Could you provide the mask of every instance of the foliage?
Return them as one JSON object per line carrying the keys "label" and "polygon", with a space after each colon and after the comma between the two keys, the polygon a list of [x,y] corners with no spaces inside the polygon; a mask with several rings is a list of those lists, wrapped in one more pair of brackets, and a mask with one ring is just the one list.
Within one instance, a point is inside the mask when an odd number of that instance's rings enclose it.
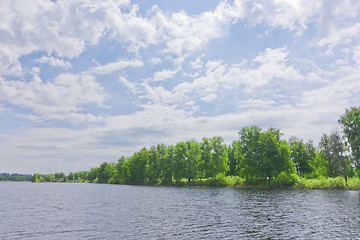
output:
{"label": "foliage", "polygon": [[328,172],[328,177],[334,177],[344,175],[345,181],[347,181],[347,167],[346,160],[343,154],[346,151],[344,142],[342,140],[338,132],[331,132],[331,135],[324,134],[321,138],[319,145],[319,149],[321,157],[325,160],[326,163],[325,166]]}
{"label": "foliage", "polygon": [[231,176],[227,176],[225,177],[226,185],[229,186],[243,186],[245,183],[245,179],[242,178],[238,176],[229,175]]}
{"label": "foliage", "polygon": [[299,176],[303,176],[305,175],[313,172],[313,167],[312,169],[311,163],[315,157],[315,149],[312,145],[312,142],[305,144],[302,139],[300,140],[295,137],[291,137],[289,141],[290,149],[291,155],[290,153],[290,158],[292,162],[294,162],[296,170]]}
{"label": "foliage", "polygon": [[237,149],[235,155],[238,159],[239,164],[238,165],[240,176],[245,178],[248,183],[255,184],[266,180],[271,181],[282,172],[291,173],[293,172],[293,165],[290,161],[290,152],[289,147],[286,141],[280,139],[281,134],[280,130],[271,128],[265,131],[258,127],[254,126],[252,127],[245,127],[239,132],[241,144],[238,144],[239,149]]}
{"label": "foliage", "polygon": [[283,172],[276,176],[274,180],[270,182],[270,186],[275,187],[291,187],[295,186],[296,183],[298,179],[298,176],[295,174],[287,174],[284,172]]}
{"label": "foliage", "polygon": [[346,137],[351,148],[352,154],[354,158],[356,166],[360,168],[360,113],[360,107],[351,107],[350,109],[346,109],[345,114],[340,117],[339,122],[342,125],[343,131]]}
{"label": "foliage", "polygon": [[0,181],[12,181],[19,182],[28,181],[32,181],[32,177],[34,177],[30,174],[20,174],[16,173],[12,174],[6,173],[0,173]]}
{"label": "foliage", "polygon": [[319,189],[342,189],[346,187],[345,180],[341,177],[338,177],[334,178],[325,178],[311,179],[301,178],[297,180],[296,186],[300,188]]}
{"label": "foliage", "polygon": [[222,187],[227,186],[227,182],[225,178],[225,175],[223,174],[218,174],[220,175],[216,175],[218,176],[214,178],[208,178],[206,181],[206,186],[213,187]]}
{"label": "foliage", "polygon": [[353,189],[360,189],[360,179],[356,177],[351,177],[353,178],[349,178],[348,181],[348,188]]}

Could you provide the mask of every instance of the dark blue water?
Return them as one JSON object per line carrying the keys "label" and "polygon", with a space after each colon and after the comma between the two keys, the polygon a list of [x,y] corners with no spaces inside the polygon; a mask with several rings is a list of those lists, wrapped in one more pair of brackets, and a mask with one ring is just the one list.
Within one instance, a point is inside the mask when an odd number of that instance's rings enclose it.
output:
{"label": "dark blue water", "polygon": [[113,185],[66,183],[18,183],[0,182],[0,239],[265,239],[360,239],[360,192],[354,191],[283,190],[275,190],[187,187],[156,187]]}

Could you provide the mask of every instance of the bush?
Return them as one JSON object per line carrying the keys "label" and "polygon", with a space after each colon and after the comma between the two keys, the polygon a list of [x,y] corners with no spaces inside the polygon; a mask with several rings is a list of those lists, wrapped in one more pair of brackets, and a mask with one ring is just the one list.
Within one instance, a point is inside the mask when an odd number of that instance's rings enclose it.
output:
{"label": "bush", "polygon": [[235,186],[244,185],[245,181],[244,179],[238,176],[228,176],[226,177],[225,178],[225,179],[227,186]]}
{"label": "bush", "polygon": [[222,187],[227,186],[227,183],[224,175],[223,174],[219,174],[216,178],[208,178],[206,181],[206,186],[213,187]]}
{"label": "bush", "polygon": [[296,187],[314,189],[341,189],[345,188],[345,180],[341,177],[337,177],[335,178],[323,178],[313,179],[299,178],[296,184]]}
{"label": "bush", "polygon": [[287,174],[283,172],[280,174],[270,182],[270,186],[277,187],[291,187],[295,186],[297,179],[298,178],[296,174]]}
{"label": "bush", "polygon": [[360,189],[360,179],[355,177],[351,178],[348,178],[348,187],[352,189]]}

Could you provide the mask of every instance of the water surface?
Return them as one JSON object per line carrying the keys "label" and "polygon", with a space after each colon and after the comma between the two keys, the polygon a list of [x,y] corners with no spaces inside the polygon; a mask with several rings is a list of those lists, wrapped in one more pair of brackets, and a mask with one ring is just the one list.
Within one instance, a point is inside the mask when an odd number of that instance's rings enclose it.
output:
{"label": "water surface", "polygon": [[360,191],[293,190],[277,190],[189,187],[161,187],[68,183],[20,183],[0,182],[0,239],[265,239],[355,239],[360,237]]}

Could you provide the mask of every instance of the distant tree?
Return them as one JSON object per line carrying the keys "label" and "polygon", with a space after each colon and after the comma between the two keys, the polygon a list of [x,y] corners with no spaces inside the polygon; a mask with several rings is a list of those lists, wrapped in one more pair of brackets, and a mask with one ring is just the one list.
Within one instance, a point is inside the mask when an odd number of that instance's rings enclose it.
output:
{"label": "distant tree", "polygon": [[74,181],[75,179],[74,173],[70,172],[68,176],[68,180],[70,181]]}
{"label": "distant tree", "polygon": [[99,173],[100,172],[100,168],[98,167],[94,168],[92,168],[88,176],[88,180],[91,182],[97,182]]}
{"label": "distant tree", "polygon": [[149,153],[149,151],[145,148],[144,148],[137,152],[131,157],[129,159],[127,163],[128,169],[128,182],[131,183],[145,183],[146,175],[146,167],[148,163]]}
{"label": "distant tree", "polygon": [[41,181],[41,177],[40,174],[36,173],[37,174],[34,174],[32,178],[32,182],[40,182]]}
{"label": "distant tree", "polygon": [[104,162],[100,165],[98,174],[97,175],[99,184],[100,183],[113,183],[114,181],[115,176],[116,172],[116,168],[114,164],[112,163],[111,163]]}
{"label": "distant tree", "polygon": [[126,181],[127,171],[126,167],[126,163],[127,159],[123,156],[118,159],[118,162],[116,166],[117,173],[116,174],[117,182],[120,183],[125,183]]}

